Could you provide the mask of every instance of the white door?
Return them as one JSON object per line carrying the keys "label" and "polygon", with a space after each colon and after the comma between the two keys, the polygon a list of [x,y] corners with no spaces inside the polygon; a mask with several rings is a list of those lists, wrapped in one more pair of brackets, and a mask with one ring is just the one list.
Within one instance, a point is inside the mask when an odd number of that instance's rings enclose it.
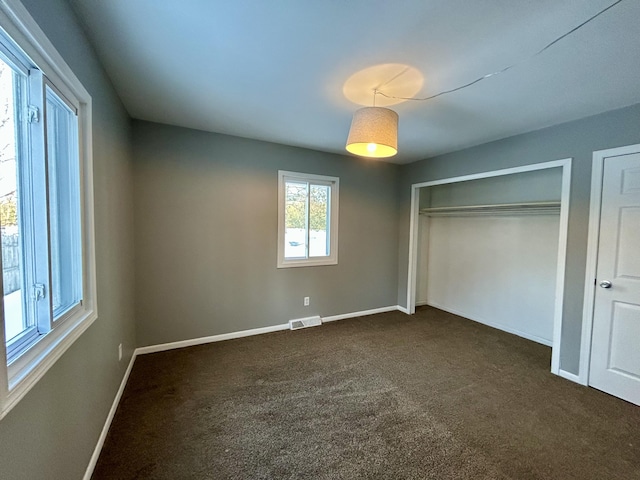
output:
{"label": "white door", "polygon": [[589,385],[636,404],[640,405],[640,150],[635,153],[605,157],[603,170],[599,236],[596,278]]}

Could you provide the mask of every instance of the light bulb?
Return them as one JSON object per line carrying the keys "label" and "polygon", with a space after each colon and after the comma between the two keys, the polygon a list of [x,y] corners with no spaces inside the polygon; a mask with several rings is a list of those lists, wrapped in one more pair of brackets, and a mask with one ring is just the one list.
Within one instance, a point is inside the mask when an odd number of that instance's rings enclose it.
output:
{"label": "light bulb", "polygon": [[367,146],[367,150],[372,153],[376,151],[377,145],[374,143],[369,143]]}

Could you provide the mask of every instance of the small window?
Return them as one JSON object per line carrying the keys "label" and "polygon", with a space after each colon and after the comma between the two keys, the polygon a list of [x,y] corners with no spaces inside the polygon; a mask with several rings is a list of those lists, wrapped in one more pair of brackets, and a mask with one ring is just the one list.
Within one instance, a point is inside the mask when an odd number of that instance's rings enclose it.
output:
{"label": "small window", "polygon": [[339,179],[335,177],[279,171],[278,248],[278,268],[337,264],[338,193]]}

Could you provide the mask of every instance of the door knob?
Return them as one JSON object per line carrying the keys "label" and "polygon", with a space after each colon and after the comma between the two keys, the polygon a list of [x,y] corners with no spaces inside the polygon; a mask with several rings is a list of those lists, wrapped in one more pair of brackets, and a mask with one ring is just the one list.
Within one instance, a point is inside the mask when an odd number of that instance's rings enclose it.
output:
{"label": "door knob", "polygon": [[612,283],[611,282],[607,280],[604,280],[599,283],[599,286],[603,288],[607,288],[607,289],[612,287]]}

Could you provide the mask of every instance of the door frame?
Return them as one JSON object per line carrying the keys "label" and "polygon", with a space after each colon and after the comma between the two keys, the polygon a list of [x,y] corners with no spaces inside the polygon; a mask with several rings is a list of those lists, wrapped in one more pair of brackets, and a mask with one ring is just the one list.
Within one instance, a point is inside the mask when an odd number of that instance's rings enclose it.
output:
{"label": "door frame", "polygon": [[588,232],[587,254],[586,265],[581,344],[579,366],[579,383],[587,386],[589,381],[594,309],[595,304],[596,280],[602,200],[602,185],[604,170],[604,163],[607,158],[640,153],[640,144],[612,148],[593,152]]}
{"label": "door frame", "polygon": [[419,230],[419,192],[420,188],[526,172],[561,167],[562,174],[558,253],[554,310],[552,349],[551,372],[570,380],[578,382],[578,376],[560,369],[560,356],[566,264],[571,174],[572,157],[539,163],[448,178],[412,184],[411,193],[407,290],[407,314],[415,314],[416,303],[418,234]]}

